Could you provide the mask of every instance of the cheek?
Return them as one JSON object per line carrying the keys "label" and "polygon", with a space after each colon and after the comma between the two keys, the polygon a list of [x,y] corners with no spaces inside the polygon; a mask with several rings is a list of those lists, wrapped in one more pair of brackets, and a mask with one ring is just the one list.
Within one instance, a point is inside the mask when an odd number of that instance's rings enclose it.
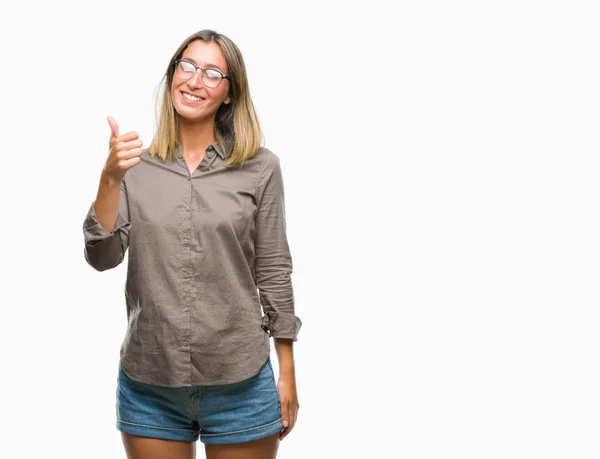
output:
{"label": "cheek", "polygon": [[177,90],[176,90],[172,88],[171,91],[171,99],[173,103],[177,103],[178,102],[177,97]]}
{"label": "cheek", "polygon": [[227,100],[228,96],[228,93],[226,91],[222,93],[219,99],[219,105],[220,105],[224,104]]}

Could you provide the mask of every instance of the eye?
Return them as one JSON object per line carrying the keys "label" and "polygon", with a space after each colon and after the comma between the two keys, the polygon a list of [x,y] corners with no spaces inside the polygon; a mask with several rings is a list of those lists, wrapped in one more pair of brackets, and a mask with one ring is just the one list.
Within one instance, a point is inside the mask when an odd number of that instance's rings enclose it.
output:
{"label": "eye", "polygon": [[211,69],[207,69],[206,72],[207,77],[211,79],[217,79],[215,80],[221,79],[221,75],[218,71]]}
{"label": "eye", "polygon": [[179,65],[180,65],[181,69],[186,72],[194,72],[195,68],[191,63],[185,61],[181,61]]}

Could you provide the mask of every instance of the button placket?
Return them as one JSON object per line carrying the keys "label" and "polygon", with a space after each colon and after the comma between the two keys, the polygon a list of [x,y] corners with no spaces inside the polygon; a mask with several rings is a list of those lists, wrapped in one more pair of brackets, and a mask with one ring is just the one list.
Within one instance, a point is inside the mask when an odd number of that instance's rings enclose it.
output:
{"label": "button placket", "polygon": [[[185,286],[184,290],[186,295],[182,309],[183,313],[186,317],[186,321],[191,320],[190,315],[190,307],[193,295],[193,282],[192,278],[193,268],[193,250],[185,250],[184,265],[182,271],[183,283]],[[193,197],[193,185],[191,174],[184,183],[186,190],[187,199],[184,208],[185,213],[182,241],[183,247],[191,247],[192,223],[193,214],[191,214],[191,208]],[[189,339],[183,339],[182,343],[184,348],[189,348],[192,335],[191,329],[188,329],[187,332]]]}

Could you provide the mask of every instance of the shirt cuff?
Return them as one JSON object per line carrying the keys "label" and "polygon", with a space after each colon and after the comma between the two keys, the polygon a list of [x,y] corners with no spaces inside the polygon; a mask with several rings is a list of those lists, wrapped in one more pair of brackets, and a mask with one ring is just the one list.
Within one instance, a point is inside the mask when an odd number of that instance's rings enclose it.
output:
{"label": "shirt cuff", "polygon": [[262,328],[270,333],[270,337],[277,338],[285,338],[292,339],[292,341],[297,341],[297,336],[302,324],[301,320],[295,315],[291,313],[275,312],[268,311],[262,316]]}

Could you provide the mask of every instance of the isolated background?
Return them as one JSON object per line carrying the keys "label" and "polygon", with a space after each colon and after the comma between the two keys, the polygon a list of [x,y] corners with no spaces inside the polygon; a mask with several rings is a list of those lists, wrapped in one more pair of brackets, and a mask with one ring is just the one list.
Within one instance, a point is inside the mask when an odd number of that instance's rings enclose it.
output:
{"label": "isolated background", "polygon": [[265,145],[280,157],[285,181],[288,235],[294,261],[295,310],[304,323],[295,350],[300,407],[296,428],[280,445],[280,458],[378,457],[393,458],[597,458],[600,400],[598,359],[599,195],[599,14],[594,1],[520,1],[318,2],[138,2],[30,2],[2,7],[2,135],[1,316],[3,448],[5,457],[126,458],[115,423],[115,395],[119,349],[127,326],[123,289],[127,262],[108,272],[98,273],[84,262],[82,222],[95,195],[108,148],[108,114],[117,120],[121,133],[136,129],[147,147],[153,137],[155,92],[173,51],[191,33],[209,27],[232,37],[244,54],[253,98],[265,133]]}

